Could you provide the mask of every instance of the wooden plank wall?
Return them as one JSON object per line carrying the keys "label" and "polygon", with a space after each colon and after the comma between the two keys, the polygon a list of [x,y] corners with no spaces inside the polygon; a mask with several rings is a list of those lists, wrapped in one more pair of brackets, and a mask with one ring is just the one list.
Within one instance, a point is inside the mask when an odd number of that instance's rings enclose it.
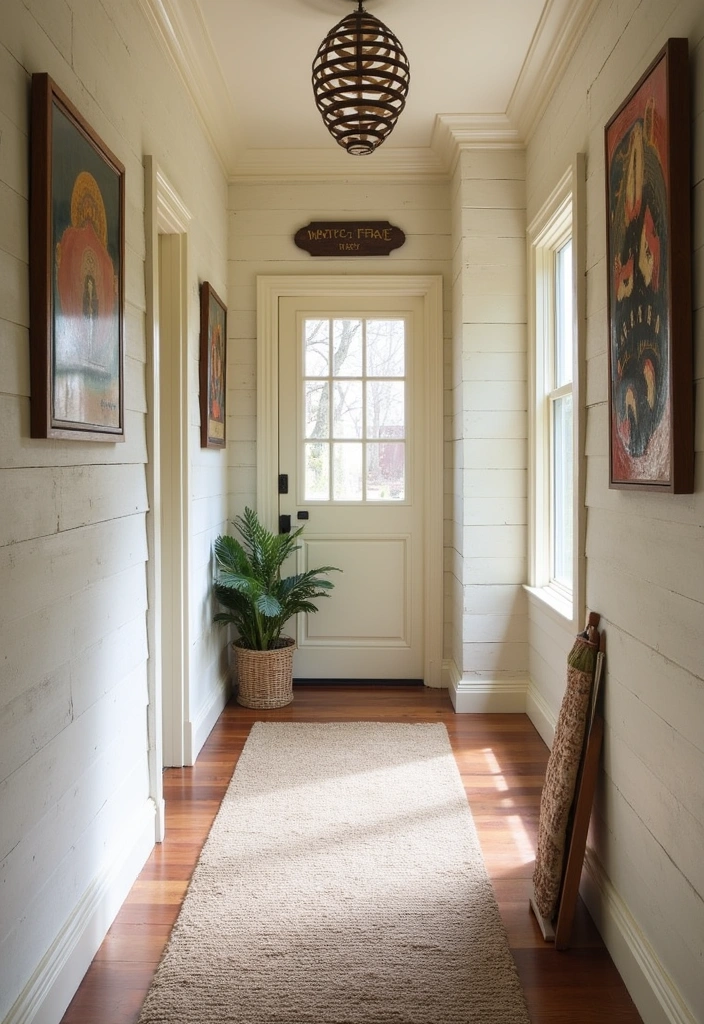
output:
{"label": "wooden plank wall", "polygon": [[[334,182],[314,181],[255,183],[244,181],[231,184],[229,199],[229,335],[231,372],[228,399],[234,415],[228,448],[231,513],[237,513],[256,502],[256,276],[268,274],[436,274],[444,276],[445,342],[445,372],[449,381],[450,368],[451,295],[450,290],[451,231],[448,184],[351,180]],[[293,244],[294,232],[312,220],[342,220],[347,219],[388,220],[406,233],[405,245],[384,258],[314,258]],[[446,605],[445,637],[447,658],[451,631],[449,611]],[[446,400],[445,437],[449,438],[451,410]],[[450,481],[446,478],[446,518],[448,514]]]}
{"label": "wooden plank wall", "polygon": [[[194,216],[190,237],[189,388],[193,539],[193,675],[200,680],[191,705],[194,716],[222,683],[222,638],[210,628],[209,568],[211,536],[225,523],[225,455],[200,452],[198,436],[198,281],[206,278],[226,294],[226,184],[224,175],[175,74],[160,53],[136,0],[101,5],[88,0],[3,0],[0,45],[0,735],[0,1020],[5,1018],[54,940],[56,964],[71,927],[76,941],[87,921],[87,903],[127,864],[136,873],[155,836],[148,812],[146,626],[146,402],[144,154],[152,153]],[[29,439],[28,117],[31,73],[47,70],[126,166],[126,442],[119,445]]]}
{"label": "wooden plank wall", "polygon": [[[704,775],[704,276],[704,11],[700,0],[602,0],[527,147],[528,219],[534,215],[579,150],[587,154],[587,311],[586,354],[587,604],[601,613],[607,641],[604,771],[600,781],[583,890],[646,1021],[695,1021],[704,1013],[704,976],[701,969],[704,928],[704,805],[701,782]],[[669,36],[688,36],[690,45],[693,145],[693,256],[696,416],[696,494],[680,496],[622,492],[608,489],[607,348],[603,127]],[[544,703],[557,715],[566,650],[549,616],[531,613],[531,678]],[[667,1019],[662,1005],[670,1001]]]}
{"label": "wooden plank wall", "polygon": [[[521,149],[469,149],[461,152],[453,182],[453,318],[452,407],[453,495],[451,540],[447,552],[451,575],[450,601],[454,610],[453,658],[464,684],[480,683],[497,692],[486,701],[486,710],[505,710],[498,695],[501,685],[516,679],[519,690],[528,675],[527,610],[522,584],[526,581],[527,412],[525,245],[525,155]],[[514,710],[523,710],[523,696],[519,693]]]}

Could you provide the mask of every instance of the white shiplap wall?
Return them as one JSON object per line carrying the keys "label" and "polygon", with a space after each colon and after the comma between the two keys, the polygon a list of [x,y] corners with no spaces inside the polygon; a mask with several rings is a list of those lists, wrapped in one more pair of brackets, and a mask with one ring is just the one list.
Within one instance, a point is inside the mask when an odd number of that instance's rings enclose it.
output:
{"label": "white shiplap wall", "polygon": [[[3,0],[0,22],[0,910],[0,1019],[21,1020],[35,998],[45,1020],[57,1020],[154,840],[154,807],[150,804],[147,759],[146,512],[146,394],[144,154],[153,154],[191,212],[189,306],[189,415],[191,419],[192,679],[197,679],[190,705],[194,721],[222,690],[221,637],[210,627],[209,540],[225,524],[226,465],[222,453],[200,453],[198,434],[198,280],[209,279],[226,295],[226,184],[224,174],[176,77],[160,53],[135,0],[97,4],[91,0]],[[30,75],[36,71],[48,71],[126,167],[126,442],[118,445],[29,439],[28,254],[28,155]]]}
{"label": "white shiplap wall", "polygon": [[[604,770],[598,790],[583,891],[647,1024],[704,1021],[704,804],[701,791],[704,768],[704,21],[702,0],[602,0],[527,147],[528,219],[534,215],[579,150],[587,154],[587,263],[586,400],[587,605],[601,614],[607,640]],[[697,401],[695,494],[678,496],[614,491],[608,489],[606,264],[605,257],[603,127],[669,36],[689,37],[692,79],[695,372]],[[556,717],[562,693],[566,639],[545,614],[530,612],[531,680],[543,703]]]}
{"label": "white shiplap wall", "polygon": [[528,663],[526,602],[522,586],[526,578],[527,419],[525,241],[525,155],[518,149],[466,149],[461,151],[453,179],[453,330],[451,447],[454,454],[452,477],[452,529],[447,548],[447,567],[450,579],[447,594],[453,609],[453,700],[458,711],[523,711]]}
{"label": "white shiplap wall", "polygon": [[[228,422],[229,437],[230,511],[234,516],[247,505],[256,506],[256,275],[310,274],[438,274],[444,277],[445,351],[449,360],[451,231],[448,184],[343,181],[335,182],[301,182],[235,183],[230,186],[229,205],[230,244],[229,287],[229,408],[234,411]],[[388,220],[406,233],[405,245],[383,258],[314,258],[294,245],[293,235],[311,220],[346,220]],[[446,437],[449,429],[449,404],[446,410]],[[449,634],[449,621],[446,617],[446,638]]]}

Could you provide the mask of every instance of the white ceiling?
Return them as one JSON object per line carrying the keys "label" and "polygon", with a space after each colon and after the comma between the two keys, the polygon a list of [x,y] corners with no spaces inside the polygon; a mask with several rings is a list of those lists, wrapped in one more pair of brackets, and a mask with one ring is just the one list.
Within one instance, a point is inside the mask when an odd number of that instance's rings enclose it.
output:
{"label": "white ceiling", "polygon": [[450,135],[461,141],[514,145],[526,137],[554,78],[562,70],[596,0],[365,0],[365,8],[385,23],[400,40],[410,60],[411,82],[406,107],[390,137],[369,157],[350,157],[329,135],[316,108],[311,88],[311,65],[321,41],[334,24],[355,8],[352,0],[140,0],[156,31],[191,92],[229,175],[307,173],[325,169],[335,173],[374,173],[402,166],[426,174],[447,172],[446,142]]}

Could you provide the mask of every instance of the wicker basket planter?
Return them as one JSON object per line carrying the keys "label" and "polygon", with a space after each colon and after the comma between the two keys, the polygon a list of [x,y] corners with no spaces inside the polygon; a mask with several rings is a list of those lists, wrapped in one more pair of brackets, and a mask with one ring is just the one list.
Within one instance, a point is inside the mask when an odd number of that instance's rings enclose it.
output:
{"label": "wicker basket planter", "polygon": [[289,637],[281,637],[273,648],[265,651],[252,650],[240,646],[236,640],[233,644],[238,684],[237,702],[246,707],[258,709],[268,709],[281,707],[293,702],[292,676],[295,641]]}

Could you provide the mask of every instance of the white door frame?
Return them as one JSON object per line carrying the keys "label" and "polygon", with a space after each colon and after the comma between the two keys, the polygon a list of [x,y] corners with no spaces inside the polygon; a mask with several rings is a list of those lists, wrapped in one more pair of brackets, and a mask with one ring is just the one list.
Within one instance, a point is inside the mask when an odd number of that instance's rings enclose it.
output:
{"label": "white door frame", "polygon": [[312,275],[257,276],[257,488],[258,513],[272,529],[278,520],[278,370],[279,298],[286,296],[339,298],[342,306],[347,295],[362,295],[395,297],[420,296],[423,302],[424,361],[419,371],[426,383],[427,435],[422,471],[424,482],[423,537],[424,579],[423,605],[424,637],[424,680],[427,686],[441,687],[442,682],[443,622],[443,332],[442,277],[433,275]]}
{"label": "white door frame", "polygon": [[[181,736],[181,759],[176,762],[183,765],[183,742],[187,693],[188,641],[187,632],[180,633],[180,623],[188,624],[187,605],[188,548],[186,531],[175,546],[170,538],[162,538],[162,460],[164,440],[161,428],[161,355],[176,356],[181,371],[179,393],[172,397],[176,420],[172,436],[186,441],[178,444],[181,464],[187,469],[186,340],[188,282],[187,275],[187,234],[191,215],[158,167],[153,157],[145,156],[145,216],[146,260],[145,265],[147,360],[147,436],[148,458],[146,469],[149,509],[146,519],[148,558],[146,569],[148,602],[147,621],[148,660],[147,664],[149,768],[150,794],[156,808],[156,841],[162,841],[164,833],[163,767],[174,763],[174,750],[164,750],[164,736]],[[160,334],[160,312],[159,235],[174,235],[179,266],[174,283],[172,309],[177,335],[172,352],[163,352],[166,341]],[[179,587],[175,593],[169,621],[164,620],[162,612],[162,550],[164,546],[176,552]],[[187,525],[187,472],[177,492],[163,497],[177,505],[179,520]],[[176,659],[179,669],[164,682],[162,668],[164,643],[176,646]]]}

